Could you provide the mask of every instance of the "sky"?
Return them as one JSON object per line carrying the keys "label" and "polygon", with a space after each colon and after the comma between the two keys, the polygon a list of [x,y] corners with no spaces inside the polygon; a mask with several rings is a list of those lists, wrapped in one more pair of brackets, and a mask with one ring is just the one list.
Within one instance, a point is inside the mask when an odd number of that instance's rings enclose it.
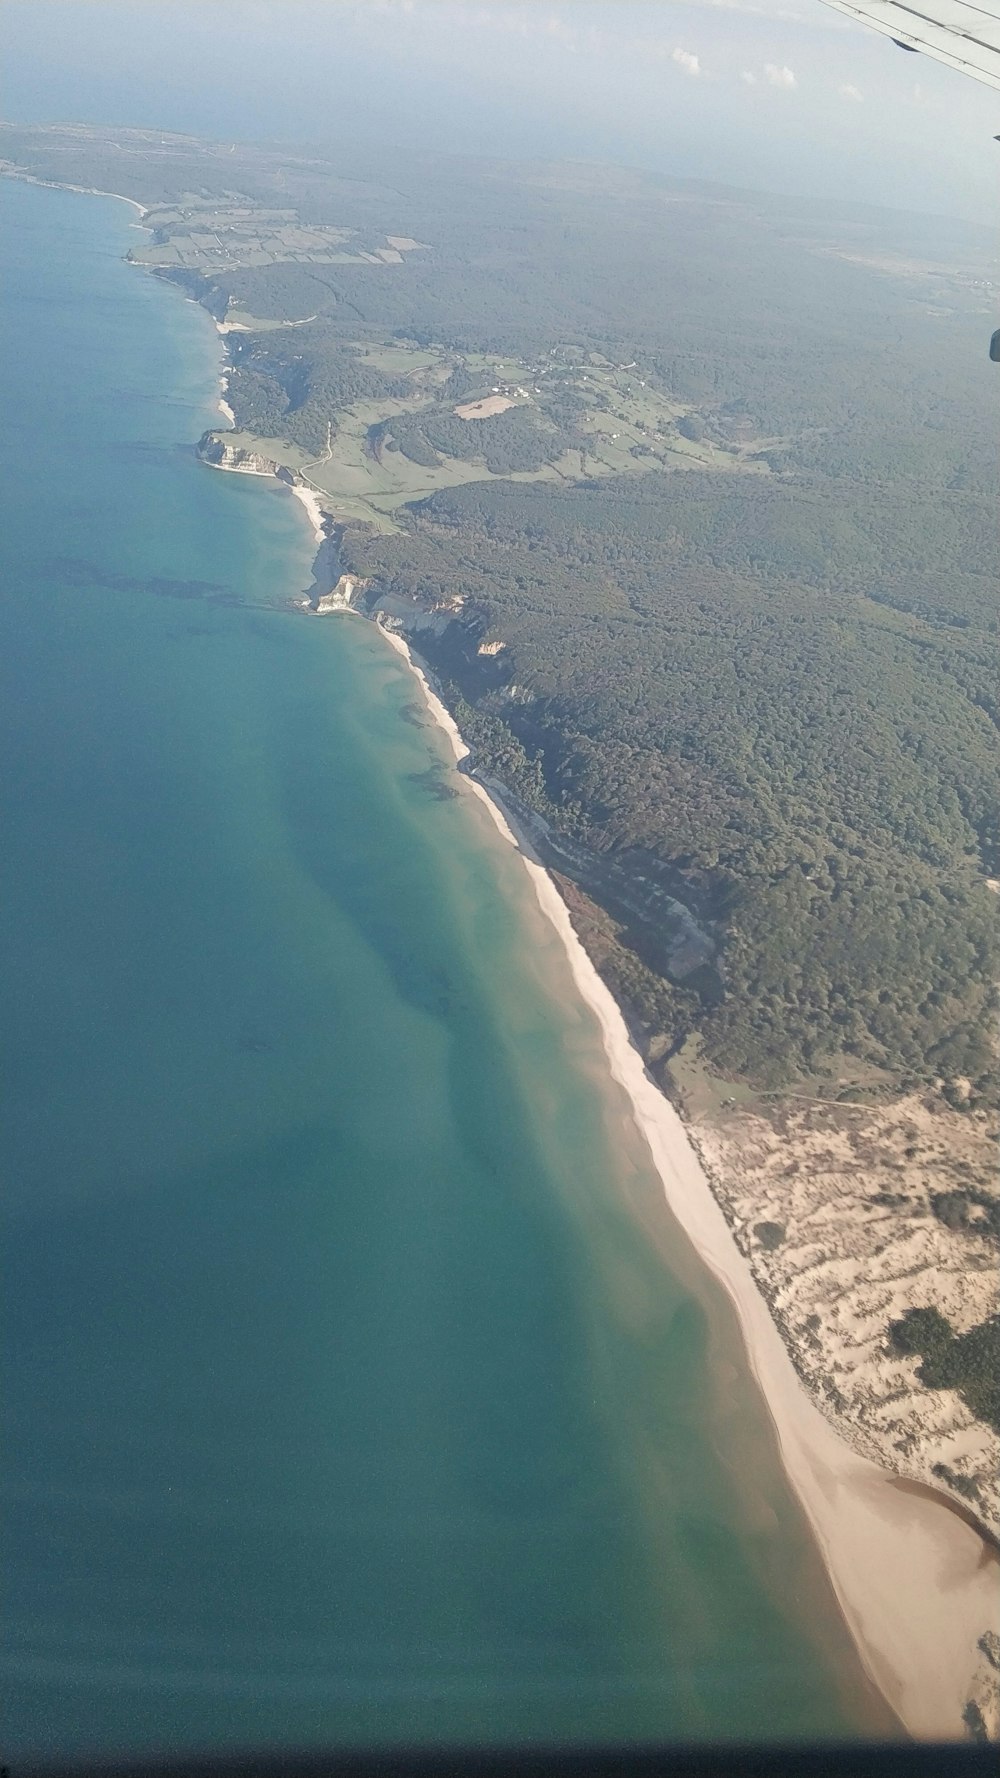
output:
{"label": "sky", "polygon": [[611,160],[674,175],[802,196],[862,201],[996,223],[1000,172],[1000,94],[849,21],[818,0],[36,0],[5,0],[0,12],[3,117],[17,121],[81,121],[161,127],[220,137],[333,145],[346,133],[373,132],[382,143],[493,155]]}

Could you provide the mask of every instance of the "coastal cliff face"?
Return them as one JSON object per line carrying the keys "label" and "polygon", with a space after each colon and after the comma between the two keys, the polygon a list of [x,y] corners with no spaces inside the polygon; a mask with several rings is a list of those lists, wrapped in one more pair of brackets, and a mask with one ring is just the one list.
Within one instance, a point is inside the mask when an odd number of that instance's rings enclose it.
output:
{"label": "coastal cliff face", "polygon": [[344,572],[339,578],[331,590],[315,599],[310,608],[317,614],[321,615],[352,608],[355,595],[365,587],[366,583]]}
{"label": "coastal cliff face", "polygon": [[358,583],[368,589],[371,595],[365,602],[366,612],[386,627],[397,630],[418,647],[435,639],[441,640],[454,627],[454,636],[457,643],[464,636],[469,620],[475,627],[476,617],[461,623],[463,602],[459,600],[421,603],[382,590],[372,581]]}
{"label": "coastal cliff face", "polygon": [[286,469],[282,475],[281,466],[273,460],[255,451],[227,443],[224,436],[210,430],[204,433],[197,447],[200,458],[212,467],[263,475],[274,475],[290,482],[293,478]]}

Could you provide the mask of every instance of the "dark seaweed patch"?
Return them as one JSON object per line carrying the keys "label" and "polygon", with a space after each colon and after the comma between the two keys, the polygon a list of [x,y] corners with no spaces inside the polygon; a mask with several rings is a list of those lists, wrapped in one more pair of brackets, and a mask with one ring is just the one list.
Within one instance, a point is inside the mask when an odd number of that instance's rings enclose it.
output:
{"label": "dark seaweed patch", "polygon": [[223,584],[198,579],[178,580],[160,576],[142,577],[109,574],[94,564],[78,558],[56,557],[43,563],[43,571],[51,578],[71,587],[83,586],[100,587],[116,592],[182,600],[199,600],[217,605],[244,606],[245,600],[231,588]]}

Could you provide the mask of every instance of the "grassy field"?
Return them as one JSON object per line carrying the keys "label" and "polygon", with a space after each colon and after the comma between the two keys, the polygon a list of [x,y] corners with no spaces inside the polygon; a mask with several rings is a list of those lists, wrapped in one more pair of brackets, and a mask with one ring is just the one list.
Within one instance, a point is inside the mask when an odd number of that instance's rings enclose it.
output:
{"label": "grassy field", "polygon": [[[258,450],[303,475],[336,517],[365,520],[383,530],[398,530],[392,515],[402,506],[446,488],[492,479],[559,484],[605,476],[640,475],[659,469],[711,469],[727,473],[769,473],[752,455],[765,441],[754,439],[725,449],[708,440],[693,441],[679,434],[676,423],[691,409],[642,384],[629,370],[593,355],[588,362],[563,362],[553,353],[540,365],[484,354],[464,354],[392,339],[354,345],[361,358],[385,376],[410,379],[412,395],[357,402],[331,413],[332,435],[328,449],[316,457],[281,439],[233,435],[231,442]],[[440,387],[460,365],[476,383],[475,395],[489,395],[498,388],[511,394],[516,405],[535,405],[544,412],[547,394],[565,391],[587,402],[576,427],[588,440],[586,451],[571,447],[540,468],[494,477],[477,452],[478,420],[467,420],[469,455],[460,457],[439,453],[435,466],[416,463],[385,440],[376,451],[368,438],[373,427],[395,420],[440,407]],[[252,332],[268,332],[293,323],[263,323],[234,309],[232,319]]]}
{"label": "grassy field", "polygon": [[401,264],[408,251],[425,251],[419,244],[398,246],[405,237],[394,237],[395,245],[385,237],[362,242],[354,229],[301,223],[295,211],[226,204],[194,197],[178,206],[155,206],[147,210],[144,220],[156,237],[134,248],[129,257],[136,263],[157,267],[182,268],[209,274],[287,262],[323,264]]}
{"label": "grassy field", "polygon": [[439,349],[422,347],[393,341],[376,344],[363,343],[356,346],[363,359],[388,376],[415,374],[425,371],[437,370],[447,375],[445,356]]}

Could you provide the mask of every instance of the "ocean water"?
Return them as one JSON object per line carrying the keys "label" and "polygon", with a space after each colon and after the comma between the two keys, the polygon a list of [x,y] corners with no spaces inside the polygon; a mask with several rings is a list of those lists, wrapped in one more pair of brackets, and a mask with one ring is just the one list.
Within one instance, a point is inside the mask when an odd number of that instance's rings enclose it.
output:
{"label": "ocean water", "polygon": [[884,1729],[779,1463],[728,1309],[667,1220],[650,1164],[602,1067],[600,1041],[515,857],[456,779],[405,665],[361,619],[309,621],[286,606],[308,582],[312,548],[302,509],[279,485],[205,470],[190,445],[214,416],[219,350],[209,319],[175,292],[123,265],[132,214],[121,204],[3,182],[2,666],[3,1004],[2,1748],[4,1757],[408,1741],[555,1741],[846,1735]]}

